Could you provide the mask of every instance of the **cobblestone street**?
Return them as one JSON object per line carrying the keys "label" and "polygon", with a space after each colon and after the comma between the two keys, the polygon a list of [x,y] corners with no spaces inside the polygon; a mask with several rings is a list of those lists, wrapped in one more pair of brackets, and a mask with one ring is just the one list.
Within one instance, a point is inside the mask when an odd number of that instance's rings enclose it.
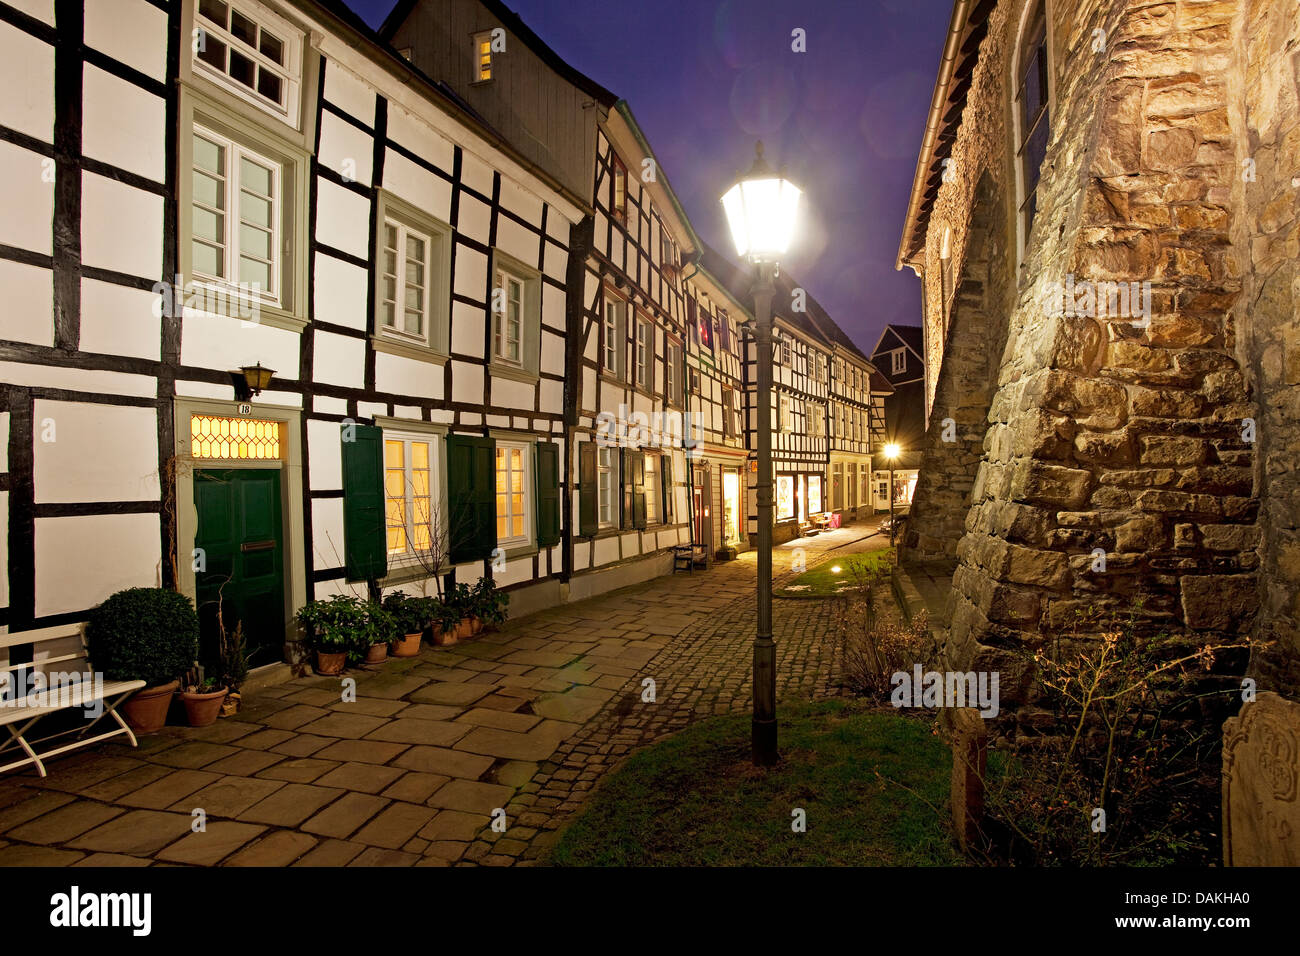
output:
{"label": "cobblestone street", "polygon": [[[348,671],[357,681],[357,701],[342,703],[338,678],[305,677],[248,694],[240,715],[201,730],[170,726],[135,749],[112,743],[55,760],[44,781],[32,771],[0,778],[0,865],[420,865],[532,863],[542,859],[561,828],[602,776],[633,750],[703,717],[749,709],[755,561],[752,551],[706,571],[670,575],[592,599],[540,612],[450,648],[424,648],[418,658],[388,661],[378,672]],[[814,698],[836,694],[832,601],[774,601],[779,698]],[[789,575],[794,546],[805,548],[809,566],[832,549],[862,550],[882,543],[860,524],[775,549],[774,576]],[[489,825],[495,809],[505,808],[507,829],[497,833]],[[207,830],[193,833],[194,811],[203,810]],[[642,701],[647,679],[654,681],[654,702]]]}

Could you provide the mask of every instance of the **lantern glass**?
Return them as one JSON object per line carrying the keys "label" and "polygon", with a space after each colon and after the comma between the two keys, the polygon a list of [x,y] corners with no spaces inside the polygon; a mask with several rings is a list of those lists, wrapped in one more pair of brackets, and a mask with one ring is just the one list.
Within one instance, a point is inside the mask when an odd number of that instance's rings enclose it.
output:
{"label": "lantern glass", "polygon": [[722,200],[738,255],[754,261],[776,261],[788,250],[794,233],[795,220],[802,191],[787,180],[778,176],[766,175],[741,179],[723,196]]}

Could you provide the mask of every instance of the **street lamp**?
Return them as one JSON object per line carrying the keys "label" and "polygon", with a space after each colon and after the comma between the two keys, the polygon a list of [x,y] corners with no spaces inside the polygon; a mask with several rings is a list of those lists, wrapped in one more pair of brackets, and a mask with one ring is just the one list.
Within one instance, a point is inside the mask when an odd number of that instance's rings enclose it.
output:
{"label": "street lamp", "polygon": [[890,515],[890,532],[891,548],[895,543],[896,526],[895,517],[894,463],[900,452],[900,447],[897,443],[891,442],[885,445],[883,451],[889,463],[890,476],[889,481]]}
{"label": "street lamp", "polygon": [[756,406],[768,419],[757,429],[757,625],[753,656],[752,758],[755,765],[767,767],[778,762],[775,702],[775,645],[772,633],[772,547],[773,475],[771,445],[771,408],[773,345],[771,302],[780,259],[791,243],[801,190],[765,164],[761,141],[757,144],[754,166],[727,191],[722,201],[738,255],[754,264],[755,339],[757,374]]}

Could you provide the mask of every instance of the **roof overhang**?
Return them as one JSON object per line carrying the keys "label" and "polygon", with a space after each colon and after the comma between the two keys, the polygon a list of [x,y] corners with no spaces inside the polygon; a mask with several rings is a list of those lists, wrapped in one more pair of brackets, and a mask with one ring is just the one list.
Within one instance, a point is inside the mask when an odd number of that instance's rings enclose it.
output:
{"label": "roof overhang", "polygon": [[987,32],[989,18],[998,0],[955,0],[917,164],[896,262],[896,270],[909,265],[919,276],[922,266],[918,254],[923,248],[930,214],[944,177],[943,160],[949,157],[956,138],[981,43]]}

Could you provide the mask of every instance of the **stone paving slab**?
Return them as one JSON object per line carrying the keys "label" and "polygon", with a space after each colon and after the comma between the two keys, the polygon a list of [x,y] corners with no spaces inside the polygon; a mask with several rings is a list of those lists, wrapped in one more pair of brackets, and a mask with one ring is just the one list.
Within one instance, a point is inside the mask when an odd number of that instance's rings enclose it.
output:
{"label": "stone paving slab", "polygon": [[[308,675],[246,694],[240,715],[200,729],[170,726],[131,749],[119,740],[52,760],[49,779],[28,771],[0,776],[0,865],[220,865],[224,866],[527,865],[539,862],[595,783],[631,751],[698,718],[748,709],[753,617],[753,554],[701,574],[668,576],[575,604],[539,612],[451,647],[424,647],[417,658],[388,661],[375,670],[351,670],[357,699],[345,699],[341,679]],[[830,604],[777,601],[774,618],[781,695],[820,696],[836,693]],[[799,543],[813,560],[833,546],[865,546],[862,531],[848,528]],[[641,679],[656,680],[657,703],[641,702]],[[491,813],[505,808],[507,832],[491,830]],[[206,833],[191,830],[195,807],[207,813]],[[776,549],[777,574],[788,573],[789,549]]]}

